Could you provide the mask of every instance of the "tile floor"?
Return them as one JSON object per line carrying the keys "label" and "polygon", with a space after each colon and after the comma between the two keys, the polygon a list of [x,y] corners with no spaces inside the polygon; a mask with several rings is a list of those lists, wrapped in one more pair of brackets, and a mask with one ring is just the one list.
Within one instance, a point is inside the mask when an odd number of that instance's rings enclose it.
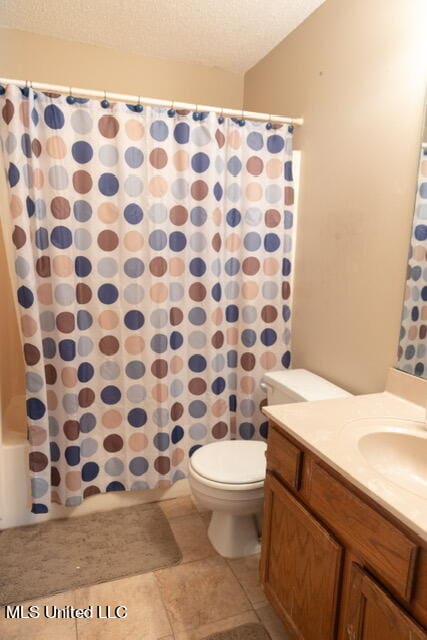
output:
{"label": "tile floor", "polygon": [[128,606],[127,619],[95,619],[59,620],[42,618],[18,620],[4,619],[4,612],[0,612],[0,640],[200,640],[213,633],[251,622],[262,623],[273,640],[291,640],[292,636],[288,634],[268,603],[258,583],[258,556],[226,561],[216,553],[207,537],[208,513],[198,511],[190,496],[162,502],[160,505],[168,519],[183,556],[182,562],[176,566],[72,591],[35,601],[30,604],[84,607],[91,605]]}

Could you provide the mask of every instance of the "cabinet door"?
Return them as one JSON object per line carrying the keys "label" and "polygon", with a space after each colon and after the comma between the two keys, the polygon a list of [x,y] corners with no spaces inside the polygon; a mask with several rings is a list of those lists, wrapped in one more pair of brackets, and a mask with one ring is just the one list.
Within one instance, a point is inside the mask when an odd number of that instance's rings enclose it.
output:
{"label": "cabinet door", "polygon": [[349,640],[427,640],[427,635],[389,596],[376,582],[358,566],[354,563],[351,573],[345,628],[345,637]]}
{"label": "cabinet door", "polygon": [[335,637],[335,627],[338,591],[342,554],[342,548],[305,508],[272,476],[268,474],[265,483],[265,495],[264,522],[262,544],[261,579],[268,597],[286,622],[292,626],[298,637],[308,640],[328,640]]}

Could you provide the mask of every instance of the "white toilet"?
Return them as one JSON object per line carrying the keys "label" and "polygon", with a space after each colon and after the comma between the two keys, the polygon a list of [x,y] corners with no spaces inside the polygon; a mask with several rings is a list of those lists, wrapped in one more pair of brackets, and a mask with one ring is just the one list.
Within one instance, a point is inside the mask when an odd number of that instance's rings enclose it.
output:
{"label": "white toilet", "polygon": [[[208,531],[209,540],[220,555],[230,558],[250,555],[258,552],[260,547],[260,528],[262,515],[263,489],[266,469],[265,442],[241,440],[228,440],[209,444],[197,450],[190,459],[189,468],[189,483],[196,502],[201,506],[213,512]],[[352,395],[339,387],[308,371],[302,369],[286,370],[265,374],[260,386],[267,394],[268,404],[284,404],[296,402],[338,398]]]}

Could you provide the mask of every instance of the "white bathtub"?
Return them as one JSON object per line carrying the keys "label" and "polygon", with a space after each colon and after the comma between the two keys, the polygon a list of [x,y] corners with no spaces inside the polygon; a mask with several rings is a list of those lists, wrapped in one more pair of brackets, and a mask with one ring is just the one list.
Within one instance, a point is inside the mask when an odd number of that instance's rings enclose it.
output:
{"label": "white bathtub", "polygon": [[30,524],[34,521],[30,509],[30,487],[28,477],[28,459],[29,445],[22,433],[10,431],[4,434],[0,446],[0,528],[6,528],[24,524]]}

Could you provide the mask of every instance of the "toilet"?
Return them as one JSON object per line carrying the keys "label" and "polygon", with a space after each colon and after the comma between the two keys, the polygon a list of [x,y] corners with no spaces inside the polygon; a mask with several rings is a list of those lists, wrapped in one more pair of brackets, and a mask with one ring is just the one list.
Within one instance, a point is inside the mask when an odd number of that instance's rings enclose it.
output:
{"label": "toilet", "polygon": [[[260,536],[266,465],[266,443],[260,441],[238,440],[230,440],[207,444],[200,448],[192,455],[189,465],[189,484],[195,500],[202,507],[213,512],[208,530],[208,536],[213,546],[220,555],[229,558],[240,557],[257,553],[260,549]],[[307,370],[297,369],[279,371],[265,374],[260,385],[267,395],[268,404],[280,404],[336,398],[350,396],[348,392]]]}

